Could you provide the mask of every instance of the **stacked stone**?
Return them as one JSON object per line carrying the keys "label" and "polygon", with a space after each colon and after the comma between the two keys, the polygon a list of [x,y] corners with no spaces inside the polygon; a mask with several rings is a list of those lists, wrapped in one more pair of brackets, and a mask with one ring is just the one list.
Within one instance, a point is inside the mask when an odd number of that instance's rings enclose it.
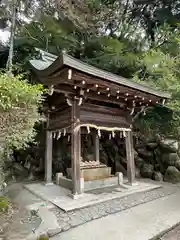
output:
{"label": "stacked stone", "polygon": [[136,152],[135,163],[140,172],[140,175],[145,178],[150,178],[157,181],[165,181],[169,182],[174,183],[180,182],[180,162],[179,149],[179,145],[177,141],[173,139],[159,139],[159,138],[154,140],[150,140],[135,146]]}

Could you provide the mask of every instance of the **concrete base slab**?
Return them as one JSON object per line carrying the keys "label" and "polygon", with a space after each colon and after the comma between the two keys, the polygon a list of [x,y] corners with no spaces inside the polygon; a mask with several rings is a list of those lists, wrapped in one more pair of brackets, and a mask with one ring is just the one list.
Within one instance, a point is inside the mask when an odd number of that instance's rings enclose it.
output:
{"label": "concrete base slab", "polygon": [[71,194],[71,192],[68,196],[75,200],[79,199],[84,197],[84,194]]}
{"label": "concrete base slab", "polygon": [[119,186],[113,187],[111,191],[109,192],[102,188],[100,192],[101,193],[85,193],[79,198],[72,199],[69,195],[71,194],[71,191],[69,190],[56,185],[48,186],[46,186],[42,183],[26,184],[24,187],[45,201],[48,201],[65,211],[69,211],[82,208],[111,200],[114,199],[124,197],[124,196],[139,192],[148,191],[161,187],[159,185],[151,183],[137,182],[140,183],[136,186],[128,186],[128,189],[123,188]]}
{"label": "concrete base slab", "polygon": [[45,181],[44,185],[47,186],[51,186],[55,184],[53,182],[47,183]]}
{"label": "concrete base slab", "polygon": [[140,184],[137,182],[132,182],[134,183],[127,182],[126,185],[133,186],[138,186]]}

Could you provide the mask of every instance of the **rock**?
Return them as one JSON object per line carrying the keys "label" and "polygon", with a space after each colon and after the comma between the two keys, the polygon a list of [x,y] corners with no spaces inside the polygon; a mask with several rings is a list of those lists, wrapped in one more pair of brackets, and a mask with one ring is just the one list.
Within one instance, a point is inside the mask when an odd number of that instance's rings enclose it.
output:
{"label": "rock", "polygon": [[126,170],[122,165],[120,162],[121,161],[116,161],[116,172],[122,172],[124,176],[125,175],[126,176],[127,175],[127,171]]}
{"label": "rock", "polygon": [[159,164],[155,164],[154,167],[155,172],[156,171],[160,171],[160,165]]}
{"label": "rock", "polygon": [[166,153],[168,154],[163,154],[162,157],[162,162],[168,165],[169,166],[175,166],[176,163],[180,162],[180,159],[177,153]]}
{"label": "rock", "polygon": [[163,176],[161,172],[153,172],[152,179],[156,181],[163,181]]}
{"label": "rock", "polygon": [[107,165],[108,163],[108,157],[107,153],[103,150],[101,150],[100,153],[100,162],[101,162]]}
{"label": "rock", "polygon": [[153,157],[153,152],[151,151],[149,151],[145,148],[140,148],[137,150],[139,155],[144,159],[152,159]]}
{"label": "rock", "polygon": [[177,183],[180,182],[180,172],[177,168],[173,166],[169,166],[166,171],[164,177],[164,181],[173,183]]}
{"label": "rock", "polygon": [[34,176],[33,172],[30,172],[28,178],[29,181],[32,181],[37,179],[35,175]]}
{"label": "rock", "polygon": [[14,164],[13,162],[13,166],[14,172],[15,174],[20,176],[23,177],[27,177],[28,175],[28,170],[25,168],[19,163],[15,162]]}
{"label": "rock", "polygon": [[180,162],[176,162],[175,165],[175,166],[180,172]]}
{"label": "rock", "polygon": [[29,170],[30,169],[33,162],[34,162],[34,158],[33,160],[32,156],[28,155],[26,158],[24,166],[26,168]]}
{"label": "rock", "polygon": [[160,149],[158,148],[157,147],[154,151],[155,159],[159,160],[160,158],[161,160],[162,153]]}
{"label": "rock", "polygon": [[157,148],[158,144],[155,142],[151,142],[147,143],[147,149],[150,150],[155,150]]}
{"label": "rock", "polygon": [[173,139],[163,139],[165,140],[160,140],[159,144],[160,146],[163,150],[163,151],[175,153],[178,151],[178,146],[179,148],[178,144],[178,141],[177,141]]}
{"label": "rock", "polygon": [[53,229],[49,229],[47,232],[48,236],[51,237],[52,237],[62,232],[62,228],[58,227],[60,228]]}
{"label": "rock", "polygon": [[95,158],[94,154],[87,154],[85,159],[83,160],[86,161],[94,161],[95,159]]}
{"label": "rock", "polygon": [[135,159],[135,165],[139,168],[141,168],[144,163],[144,160],[142,158],[138,157],[139,158]]}
{"label": "rock", "polygon": [[145,178],[152,178],[152,176],[154,169],[153,165],[151,164],[144,163],[140,170],[141,176]]}
{"label": "rock", "polygon": [[12,165],[15,161],[15,159],[13,155],[11,155],[7,157],[4,162],[5,162],[5,167],[8,168],[12,167]]}
{"label": "rock", "polygon": [[134,159],[137,159],[138,158],[138,154],[136,150],[134,150]]}
{"label": "rock", "polygon": [[135,170],[135,176],[136,178],[140,178],[141,177],[140,170],[140,169],[136,167]]}
{"label": "rock", "polygon": [[166,170],[168,166],[166,163],[165,165],[162,159],[162,154],[159,148],[157,148],[157,150],[156,148],[154,152],[155,156],[155,160],[154,169],[155,171],[159,171],[164,175]]}

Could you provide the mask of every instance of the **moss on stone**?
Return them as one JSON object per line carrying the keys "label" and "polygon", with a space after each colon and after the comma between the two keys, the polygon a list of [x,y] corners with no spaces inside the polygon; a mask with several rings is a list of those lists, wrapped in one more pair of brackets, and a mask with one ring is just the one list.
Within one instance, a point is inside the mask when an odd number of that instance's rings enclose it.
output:
{"label": "moss on stone", "polygon": [[9,205],[9,201],[7,197],[1,196],[0,197],[0,212],[4,212],[8,211]]}
{"label": "moss on stone", "polygon": [[36,239],[39,240],[49,240],[49,238],[47,234],[43,234],[41,235]]}
{"label": "moss on stone", "polygon": [[169,166],[166,171],[164,177],[164,181],[173,183],[177,183],[180,182],[180,171],[177,171],[179,170],[175,167],[171,166]]}

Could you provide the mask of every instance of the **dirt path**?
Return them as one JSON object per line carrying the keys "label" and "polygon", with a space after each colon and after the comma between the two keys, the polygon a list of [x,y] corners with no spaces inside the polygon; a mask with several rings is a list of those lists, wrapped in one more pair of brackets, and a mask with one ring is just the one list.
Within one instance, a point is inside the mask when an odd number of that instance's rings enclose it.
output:
{"label": "dirt path", "polygon": [[[32,213],[26,209],[27,200],[32,201],[32,198],[29,197],[29,195],[28,191],[24,190],[22,190],[22,185],[20,184],[15,184],[13,185],[12,185],[7,193],[7,197],[8,195],[11,201],[12,199],[12,206],[8,214],[4,214],[0,216],[0,238],[8,240],[12,239],[15,240],[25,239],[27,235],[28,235],[41,224],[41,220],[38,216],[34,215],[32,215]],[[33,198],[33,202],[34,204],[34,200]]]}

